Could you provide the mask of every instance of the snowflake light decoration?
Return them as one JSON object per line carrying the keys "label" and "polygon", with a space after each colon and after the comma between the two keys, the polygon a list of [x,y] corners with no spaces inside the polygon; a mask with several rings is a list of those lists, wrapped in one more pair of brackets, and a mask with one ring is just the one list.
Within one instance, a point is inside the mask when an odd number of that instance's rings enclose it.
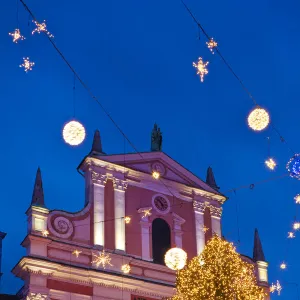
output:
{"label": "snowflake light decoration", "polygon": [[43,230],[42,233],[43,236],[46,237],[49,235],[49,231],[47,230]]}
{"label": "snowflake light decoration", "polygon": [[288,238],[295,238],[295,236],[294,232],[288,232]]}
{"label": "snowflake light decoration", "polygon": [[152,215],[151,210],[152,209],[146,209],[142,212],[144,212],[144,215],[141,217],[144,218]]}
{"label": "snowflake light decoration", "polygon": [[32,70],[32,68],[35,64],[35,63],[30,61],[29,58],[30,57],[24,58],[23,59],[23,64],[22,64],[18,66],[22,68],[23,67],[25,72],[27,73],[27,72]]}
{"label": "snowflake light decoration", "polygon": [[112,266],[111,262],[111,258],[110,255],[105,253],[105,250],[102,251],[97,254],[92,253],[94,258],[92,262],[94,264],[98,267],[101,265],[102,265],[102,268],[105,269],[107,265]]}
{"label": "snowflake light decoration", "polygon": [[282,289],[282,287],[278,280],[277,280],[276,284],[271,283],[273,284],[270,286],[270,292],[273,293],[274,293],[276,290],[279,296]]}
{"label": "snowflake light decoration", "polygon": [[296,203],[296,204],[300,204],[300,194],[297,194],[294,198],[294,199]]}
{"label": "snowflake light decoration", "polygon": [[131,217],[127,216],[124,217],[124,221],[127,225],[128,224],[131,222]]}
{"label": "snowflake light decoration", "polygon": [[76,251],[75,249],[72,253],[72,255],[75,255],[78,259],[79,255],[83,252],[81,251],[80,251],[76,249]]}
{"label": "snowflake light decoration", "polygon": [[19,40],[24,40],[25,38],[26,37],[22,36],[19,29],[15,29],[15,31],[11,33],[8,34],[13,37],[13,41],[14,43],[18,43]]}
{"label": "snowflake light decoration", "polygon": [[218,45],[218,43],[212,38],[207,42],[206,43],[206,44],[208,48],[211,52],[213,55],[214,53],[214,47],[215,49]]}
{"label": "snowflake light decoration", "polygon": [[280,269],[284,270],[284,269],[288,268],[287,267],[286,263],[282,262],[280,265]]}
{"label": "snowflake light decoration", "polygon": [[84,126],[80,123],[77,121],[73,120],[65,124],[64,128],[63,129],[63,138],[67,144],[71,145],[72,146],[76,146],[82,143],[85,138],[86,135]]}
{"label": "snowflake light decoration", "polygon": [[123,265],[122,265],[121,269],[124,274],[126,274],[130,273],[131,269],[131,268],[129,264],[125,264]]}
{"label": "snowflake light decoration", "polygon": [[299,179],[300,181],[300,154],[295,154],[288,162],[286,167],[288,171],[290,176],[293,178]]}
{"label": "snowflake light decoration", "polygon": [[272,170],[274,170],[277,165],[273,158],[270,158],[266,160],[265,163],[268,168]]}
{"label": "snowflake light decoration", "polygon": [[255,131],[260,131],[266,128],[269,124],[270,120],[269,113],[264,109],[257,106],[250,112],[250,113],[248,116],[248,123],[249,127]]}
{"label": "snowflake light decoration", "polygon": [[42,32],[44,32],[51,38],[55,37],[47,30],[47,27],[45,21],[46,23],[45,19],[43,23],[36,22],[38,21],[33,20],[33,22],[36,26],[36,27],[32,32],[32,36],[36,31],[39,35]]}
{"label": "snowflake light decoration", "polygon": [[203,62],[203,60],[200,56],[197,63],[193,62],[193,66],[197,69],[197,74],[201,76],[200,77],[201,82],[205,81],[204,80],[204,76],[209,73],[208,72],[207,65],[210,63],[208,62]]}
{"label": "snowflake light decoration", "polygon": [[293,225],[293,229],[295,230],[299,230],[300,228],[300,223],[299,222],[295,222]]}

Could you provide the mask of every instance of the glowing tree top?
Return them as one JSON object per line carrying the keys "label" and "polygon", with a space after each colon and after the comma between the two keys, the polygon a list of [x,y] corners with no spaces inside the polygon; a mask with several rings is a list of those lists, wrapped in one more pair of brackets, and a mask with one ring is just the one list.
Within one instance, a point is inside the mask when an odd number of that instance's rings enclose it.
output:
{"label": "glowing tree top", "polygon": [[220,300],[229,299],[242,300],[246,299],[251,300],[263,300],[265,296],[263,289],[258,286],[256,280],[254,273],[254,266],[244,261],[236,251],[233,245],[217,236],[214,236],[208,243],[201,254],[190,261],[184,269],[178,272],[176,282],[176,295],[171,299],[176,300]]}

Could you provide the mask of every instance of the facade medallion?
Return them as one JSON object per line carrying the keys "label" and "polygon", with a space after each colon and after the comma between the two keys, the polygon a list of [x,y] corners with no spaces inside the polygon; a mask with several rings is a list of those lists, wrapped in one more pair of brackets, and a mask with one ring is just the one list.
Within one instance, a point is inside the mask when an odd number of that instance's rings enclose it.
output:
{"label": "facade medallion", "polygon": [[156,162],[152,164],[151,167],[151,173],[155,172],[154,171],[159,173],[161,175],[159,176],[164,176],[166,172],[166,170],[163,164],[159,163],[160,162]]}
{"label": "facade medallion", "polygon": [[56,236],[62,238],[68,238],[72,235],[74,231],[74,227],[71,221],[65,217],[61,216],[59,216],[55,218],[55,216],[53,216],[52,219],[54,218],[53,227],[50,221],[48,225],[48,226],[51,233]]}

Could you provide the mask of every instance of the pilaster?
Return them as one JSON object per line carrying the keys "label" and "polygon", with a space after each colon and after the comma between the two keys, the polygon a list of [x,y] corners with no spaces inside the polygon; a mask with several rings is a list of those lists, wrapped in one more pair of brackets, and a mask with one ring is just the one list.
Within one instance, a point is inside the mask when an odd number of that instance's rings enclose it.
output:
{"label": "pilaster", "polygon": [[217,207],[212,205],[209,206],[212,222],[212,233],[215,234],[216,234],[221,237],[221,221],[222,209],[221,207]]}
{"label": "pilaster", "polygon": [[174,237],[176,247],[181,248],[182,248],[182,238],[183,232],[181,228],[181,226],[185,223],[185,219],[181,218],[180,216],[175,213],[172,213],[173,221],[173,231],[175,236]]}
{"label": "pilaster", "polygon": [[152,209],[152,207],[144,207],[146,208],[141,208],[138,210],[138,214],[139,212],[141,216],[141,222],[140,220],[141,227],[141,231],[142,251],[142,258],[143,260],[152,261],[151,257],[150,256],[150,231],[151,223],[149,219],[149,215],[144,212],[150,212]]}
{"label": "pilaster", "polygon": [[201,254],[205,246],[205,234],[203,230],[204,226],[204,212],[206,207],[206,203],[200,202],[194,200],[193,203],[194,212],[195,216],[195,227],[196,239],[197,255]]}

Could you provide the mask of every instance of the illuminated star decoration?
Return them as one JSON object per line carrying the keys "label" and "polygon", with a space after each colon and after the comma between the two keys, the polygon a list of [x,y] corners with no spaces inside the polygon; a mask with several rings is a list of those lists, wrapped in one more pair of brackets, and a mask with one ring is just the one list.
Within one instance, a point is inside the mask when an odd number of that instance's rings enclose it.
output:
{"label": "illuminated star decoration", "polygon": [[284,269],[288,268],[287,267],[286,263],[282,262],[280,265],[280,269],[284,270]]}
{"label": "illuminated star decoration", "polygon": [[271,283],[273,284],[270,286],[270,292],[273,293],[274,293],[276,290],[279,296],[282,289],[282,287],[278,280],[277,280],[276,284]]}
{"label": "illuminated star decoration", "polygon": [[35,64],[35,63],[30,61],[29,58],[30,57],[24,58],[23,59],[23,64],[22,64],[18,66],[22,68],[23,67],[25,72],[27,73],[27,72],[32,70],[32,68]]}
{"label": "illuminated star decoration", "polygon": [[11,33],[8,34],[13,37],[13,41],[14,43],[18,43],[19,40],[24,40],[25,38],[26,37],[22,36],[19,29],[15,29],[15,31]]}
{"label": "illuminated star decoration", "polygon": [[294,198],[294,199],[296,203],[296,204],[300,204],[300,194],[297,194]]}
{"label": "illuminated star decoration", "polygon": [[288,232],[288,238],[295,238],[295,236],[294,232]]}
{"label": "illuminated star decoration", "polygon": [[33,35],[36,31],[39,35],[41,32],[45,32],[50,38],[54,37],[47,29],[45,21],[45,19],[43,23],[40,23],[34,20],[33,19],[33,23],[35,23],[36,27],[32,32]]}
{"label": "illuminated star decoration", "polygon": [[204,81],[204,77],[207,73],[208,75],[208,69],[206,68],[209,63],[210,62],[205,62],[205,64],[200,56],[197,63],[193,62],[193,66],[197,69],[197,74],[200,75],[200,79],[202,83]]}
{"label": "illuminated star decoration", "polygon": [[153,178],[158,179],[160,178],[160,173],[156,171],[153,171],[152,176]]}
{"label": "illuminated star decoration", "polygon": [[215,41],[214,40],[212,37],[207,43],[206,41],[206,44],[208,48],[211,52],[213,55],[214,53],[214,48],[218,46],[218,43]]}
{"label": "illuminated star decoration", "polygon": [[276,163],[272,158],[270,158],[266,160],[265,163],[268,168],[272,170],[274,170],[277,164]]}
{"label": "illuminated star decoration", "polygon": [[203,226],[201,229],[203,232],[204,233],[205,233],[210,229],[204,225]]}
{"label": "illuminated star decoration", "polygon": [[295,222],[293,225],[293,229],[296,230],[300,229],[300,223],[299,222]]}
{"label": "illuminated star decoration", "polygon": [[299,179],[300,181],[300,154],[295,154],[288,162],[286,167],[288,171],[290,176],[293,178]]}
{"label": "illuminated star decoration", "polygon": [[146,209],[142,212],[145,214],[141,217],[144,218],[152,215],[151,210],[152,209]]}
{"label": "illuminated star decoration", "polygon": [[43,236],[46,237],[49,235],[49,231],[47,230],[43,230],[42,233]]}
{"label": "illuminated star decoration", "polygon": [[130,272],[131,268],[129,264],[126,264],[122,265],[121,269],[123,273],[128,274]]}
{"label": "illuminated star decoration", "polygon": [[94,259],[93,259],[92,263],[96,264],[96,265],[98,268],[101,264],[102,266],[102,268],[105,269],[107,265],[112,266],[111,262],[111,258],[110,255],[105,253],[105,250],[104,250],[98,254],[97,255],[93,253],[93,255]]}
{"label": "illuminated star decoration", "polygon": [[125,216],[124,219],[125,223],[128,224],[131,222],[131,217],[127,216]]}
{"label": "illuminated star decoration", "polygon": [[78,259],[79,255],[83,252],[81,251],[80,251],[76,249],[76,251],[75,249],[72,253],[72,255],[75,255]]}

